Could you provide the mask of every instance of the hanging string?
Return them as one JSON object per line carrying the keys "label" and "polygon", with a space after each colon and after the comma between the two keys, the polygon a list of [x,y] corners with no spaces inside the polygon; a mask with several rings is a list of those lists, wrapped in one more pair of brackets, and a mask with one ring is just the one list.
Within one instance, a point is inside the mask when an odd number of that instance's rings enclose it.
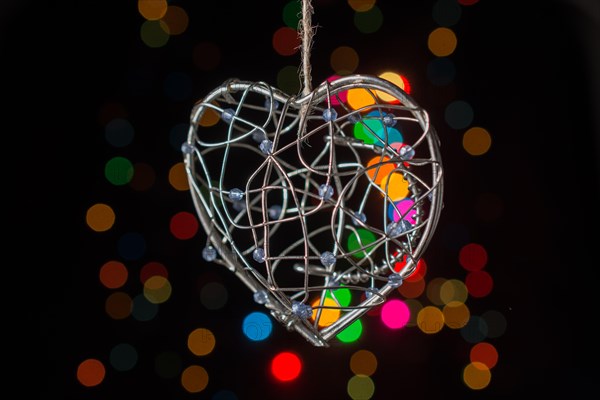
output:
{"label": "hanging string", "polygon": [[314,28],[312,27],[311,18],[314,11],[310,0],[302,0],[302,17],[299,34],[301,37],[301,58],[302,62],[301,71],[301,77],[303,84],[302,95],[306,95],[310,94],[312,90],[311,73],[310,54],[314,36]]}

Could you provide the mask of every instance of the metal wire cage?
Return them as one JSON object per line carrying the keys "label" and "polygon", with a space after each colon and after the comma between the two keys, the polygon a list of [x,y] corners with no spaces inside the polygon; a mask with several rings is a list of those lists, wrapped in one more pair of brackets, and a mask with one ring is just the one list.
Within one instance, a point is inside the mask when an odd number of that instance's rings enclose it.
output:
{"label": "metal wire cage", "polygon": [[323,83],[308,95],[290,96],[265,83],[229,80],[196,103],[192,111],[188,137],[182,149],[193,201],[207,238],[202,254],[204,259],[228,267],[253,293],[254,300],[268,309],[273,316],[290,330],[295,330],[316,346],[328,346],[328,342],[374,306],[381,304],[415,269],[435,230],[442,207],[443,175],[438,138],[426,112],[404,91],[388,81],[368,75],[352,75]]}

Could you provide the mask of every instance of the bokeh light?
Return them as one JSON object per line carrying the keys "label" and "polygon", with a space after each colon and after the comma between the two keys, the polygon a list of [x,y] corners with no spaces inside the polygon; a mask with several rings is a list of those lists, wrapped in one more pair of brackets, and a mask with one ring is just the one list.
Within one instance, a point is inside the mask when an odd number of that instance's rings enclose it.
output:
{"label": "bokeh light", "polygon": [[442,311],[444,316],[444,321],[447,326],[452,329],[460,329],[464,327],[469,321],[470,317],[470,311],[465,303],[457,301],[452,301],[445,305]]}
{"label": "bokeh light", "polygon": [[[376,241],[376,237],[374,233],[366,229],[362,228],[359,228],[351,232],[348,238],[348,252],[352,253],[352,256],[359,258],[363,258],[367,256],[374,248],[374,246],[368,246],[372,243]],[[360,249],[360,251],[356,251]]]}
{"label": "bokeh light", "polygon": [[373,381],[369,376],[359,375],[355,375],[349,379],[347,386],[347,392],[351,399],[356,400],[366,400],[371,399],[374,394],[375,390],[375,385]]}
{"label": "bokeh light", "polygon": [[485,364],[478,362],[473,362],[468,364],[463,371],[463,379],[466,385],[470,388],[474,390],[480,390],[486,388],[489,384],[491,380],[491,373],[489,369]]}
{"label": "bokeh light", "polygon": [[150,321],[157,315],[158,311],[158,305],[147,300],[147,298],[142,294],[133,297],[132,310],[131,314],[134,319],[141,322]]}
{"label": "bokeh light", "polygon": [[382,306],[381,315],[382,322],[390,329],[399,329],[404,327],[408,323],[410,316],[410,311],[407,305],[402,301],[397,299],[393,299],[388,301]]}
{"label": "bokeh light", "polygon": [[[398,73],[391,71],[387,71],[377,75],[382,79],[386,80],[394,84],[408,94],[410,94],[411,90],[410,84],[409,84],[407,79]],[[385,92],[376,90],[375,92],[380,99],[385,102],[392,103],[398,103],[401,101],[393,96]]]}
{"label": "bokeh light", "polygon": [[350,363],[350,369],[354,374],[359,375],[370,376],[375,373],[378,363],[376,356],[369,350],[362,349],[357,351],[351,356]]}
{"label": "bokeh light", "polygon": [[131,314],[132,308],[132,302],[131,298],[127,293],[121,292],[114,292],[108,296],[105,302],[105,310],[108,315],[112,318],[116,320],[121,320],[127,318]]}
{"label": "bokeh light", "polygon": [[151,277],[144,282],[144,287],[143,291],[144,295],[149,302],[156,304],[160,304],[166,302],[170,298],[172,291],[172,287],[168,279],[158,275],[156,275]]}
{"label": "bokeh light", "polygon": [[336,322],[340,317],[342,311],[338,308],[339,304],[332,298],[326,297],[323,301],[323,307],[334,307],[332,308],[318,308],[320,305],[320,299],[316,299],[311,305],[313,308],[313,310],[311,318],[313,321],[318,319],[318,327],[324,327],[329,326]]}
{"label": "bokeh light", "polygon": [[498,361],[498,357],[499,357],[497,349],[491,344],[487,342],[481,342],[474,345],[471,349],[470,354],[470,358],[471,362],[480,362],[487,366],[490,369],[494,368]]}
{"label": "bokeh light", "polygon": [[491,136],[487,130],[483,128],[479,127],[472,127],[465,132],[463,136],[463,147],[470,155],[477,156],[482,155],[488,152],[491,146],[492,141]]}
{"label": "bokeh light", "polygon": [[421,331],[427,334],[433,334],[437,333],[443,329],[445,321],[443,313],[440,309],[434,306],[426,306],[420,310],[417,316],[417,325]]}
{"label": "bokeh light", "polygon": [[105,176],[108,181],[113,184],[118,186],[126,184],[130,182],[134,174],[133,164],[126,158],[118,156],[111,159],[106,163],[105,168]]}
{"label": "bokeh light", "polygon": [[196,365],[191,365],[184,369],[181,376],[181,384],[185,390],[191,393],[198,393],[202,391],[207,387],[209,380],[209,376],[207,372],[203,367]]}
{"label": "bokeh light", "polygon": [[146,21],[141,25],[140,32],[140,36],[144,44],[151,48],[159,48],[164,46],[168,43],[170,35],[164,30],[159,21]]}
{"label": "bokeh light", "polygon": [[460,249],[459,256],[459,262],[462,267],[468,271],[477,271],[483,269],[486,265],[488,260],[488,256],[487,252],[484,247],[480,244],[476,243],[469,243],[464,246]]}
{"label": "bokeh light", "polygon": [[452,128],[457,130],[465,128],[471,124],[474,117],[474,113],[472,108],[470,104],[465,101],[461,100],[455,100],[448,104],[445,110],[445,120],[448,125]]}
{"label": "bokeh light", "polygon": [[191,332],[188,336],[187,345],[189,350],[194,354],[198,356],[204,356],[209,354],[213,351],[216,344],[216,340],[214,335],[212,331],[208,329],[204,328],[197,328]]}
{"label": "bokeh light", "polygon": [[408,326],[406,327],[413,327],[417,326],[417,318],[419,311],[423,308],[423,304],[418,300],[414,299],[405,299],[404,302],[407,306],[409,309],[409,320],[406,325]]}
{"label": "bokeh light", "polygon": [[[424,259],[422,258],[417,261],[416,267],[410,275],[404,279],[404,283],[409,282],[416,282],[421,280],[425,277],[427,270],[427,265]],[[406,255],[404,255],[401,260],[396,262],[394,265],[394,270],[397,272],[401,272],[405,268],[406,264]]]}
{"label": "bokeh light", "polygon": [[362,12],[355,12],[354,17],[354,24],[357,29],[362,33],[367,34],[377,32],[381,28],[384,19],[383,14],[379,7],[374,5],[369,9]]}
{"label": "bokeh light", "polygon": [[115,214],[113,210],[109,205],[101,203],[97,203],[88,209],[86,215],[86,222],[91,229],[97,232],[103,232],[109,230],[113,225],[115,221]]}
{"label": "bokeh light", "polygon": [[129,145],[132,141],[134,137],[134,128],[128,120],[124,118],[114,118],[106,124],[105,129],[105,138],[112,146],[120,148]]}
{"label": "bokeh light", "polygon": [[218,282],[207,282],[200,290],[200,300],[203,306],[209,310],[217,310],[223,308],[226,304],[228,300],[228,292],[225,286]]}
{"label": "bokeh light", "polygon": [[394,172],[383,178],[379,186],[380,186],[383,192],[394,202],[399,201],[407,197],[409,193],[409,183],[400,172]]}
{"label": "bokeh light", "polygon": [[428,299],[435,305],[440,306],[445,304],[441,297],[441,290],[442,286],[447,280],[442,277],[437,277],[429,281],[427,285],[426,294]]}
{"label": "bokeh light", "polygon": [[126,266],[122,263],[118,261],[111,260],[102,265],[99,272],[99,279],[102,284],[106,287],[110,289],[116,289],[122,287],[126,282],[128,278],[128,271]]}
{"label": "bokeh light", "polygon": [[426,284],[425,279],[420,279],[415,281],[409,281],[405,280],[401,286],[397,289],[401,295],[408,299],[413,299],[418,297],[422,295],[425,290]]}
{"label": "bokeh light", "polygon": [[163,351],[156,356],[154,360],[154,369],[157,375],[162,378],[168,379],[177,377],[180,373],[182,369],[182,361],[181,357],[178,353],[171,351]]}
{"label": "bokeh light", "polygon": [[[340,103],[346,103],[347,101],[347,91],[344,91],[340,92],[335,95],[330,96],[330,100],[331,104],[335,106],[340,105]],[[327,81],[331,83],[332,82],[340,78],[342,76],[335,74],[327,78]]]}
{"label": "bokeh light", "polygon": [[494,285],[493,280],[490,274],[486,271],[472,271],[467,274],[465,281],[469,294],[473,297],[479,298],[487,296],[492,290]]}
{"label": "bokeh light", "polygon": [[[415,201],[409,198],[400,201],[389,204],[388,209],[388,218],[393,221],[396,222],[400,221],[401,219],[409,222],[414,225],[416,222],[415,218],[416,214],[416,208],[414,208]],[[398,263],[396,263],[396,267]]]}
{"label": "bokeh light", "polygon": [[298,73],[298,66],[285,66],[278,72],[277,77],[277,84],[279,88],[284,92],[288,94],[297,94],[300,90],[300,79]]}
{"label": "bokeh light", "polygon": [[168,5],[166,0],[138,0],[138,11],[145,19],[150,20],[158,20],[162,18],[166,14]]}
{"label": "bokeh light", "polygon": [[355,49],[351,47],[347,46],[340,46],[333,50],[330,56],[330,64],[332,69],[336,74],[341,76],[348,75],[352,73],[358,68],[359,62],[359,56]]}
{"label": "bokeh light", "polygon": [[293,28],[286,26],[278,28],[273,35],[272,41],[272,45],[274,49],[279,55],[284,56],[289,56],[293,55],[298,52],[299,47],[301,43],[300,38],[297,31]]}
{"label": "bokeh light", "polygon": [[138,359],[138,354],[136,349],[131,345],[127,343],[122,343],[113,347],[110,353],[109,359],[112,366],[115,370],[120,371],[128,371],[134,368],[137,363]]}
{"label": "bokeh light", "polygon": [[189,190],[189,184],[187,176],[185,169],[185,166],[183,162],[179,162],[174,165],[170,168],[168,178],[170,183],[173,188],[179,191],[185,191]]}
{"label": "bokeh light", "polygon": [[253,341],[261,341],[267,339],[271,335],[273,324],[271,320],[265,313],[259,312],[252,312],[244,318],[242,326],[243,334],[249,339]]}
{"label": "bokeh light", "polygon": [[140,276],[140,282],[143,284],[150,278],[154,276],[161,276],[168,279],[168,271],[166,267],[161,263],[154,261],[152,261],[147,263],[141,268],[139,276]]}
{"label": "bokeh light", "polygon": [[[369,160],[367,164],[367,169],[366,171],[368,176],[375,184],[379,185],[384,177],[392,173],[396,166],[389,157],[385,156],[377,156]],[[362,123],[357,123],[355,126],[355,131],[357,130],[356,127],[362,127]],[[364,122],[368,123],[372,121],[368,120]]]}
{"label": "bokeh light", "polygon": [[428,39],[428,47],[431,52],[436,56],[441,57],[445,57],[451,55],[455,51],[457,44],[457,38],[455,34],[451,29],[444,27],[439,27],[434,30],[429,34]]}
{"label": "bokeh light", "polygon": [[302,362],[298,355],[289,351],[284,351],[277,354],[273,359],[271,363],[271,374],[278,380],[284,382],[293,381],[299,376],[302,370]]}
{"label": "bokeh light", "polygon": [[181,211],[172,216],[170,222],[169,228],[172,235],[178,239],[183,240],[191,239],[195,236],[198,231],[199,223],[195,215],[189,212],[185,211]]}
{"label": "bokeh light", "polygon": [[432,14],[433,19],[441,26],[448,27],[453,26],[459,22],[462,12],[462,10],[456,0],[439,0],[433,5]]}
{"label": "bokeh light", "polygon": [[84,386],[89,387],[93,387],[99,385],[105,379],[106,371],[104,365],[101,361],[91,358],[83,361],[78,365],[76,375],[79,382]]}
{"label": "bokeh light", "polygon": [[485,322],[488,328],[487,337],[492,338],[497,338],[503,335],[507,328],[507,321],[505,316],[501,312],[494,310],[489,310],[481,314],[481,317]]}
{"label": "bokeh light", "polygon": [[360,319],[356,320],[338,334],[337,333],[336,338],[340,341],[346,343],[351,343],[357,341],[361,337],[363,330],[363,325]]}
{"label": "bokeh light", "polygon": [[171,35],[180,35],[186,31],[189,23],[189,18],[187,12],[181,7],[173,5],[169,5],[164,16],[161,19],[161,26],[165,31],[167,33]]}
{"label": "bokeh light", "polygon": [[366,89],[362,88],[356,88],[348,90],[347,99],[348,104],[352,109],[357,110],[371,105],[376,104],[376,99],[374,93]]}
{"label": "bokeh light", "polygon": [[359,12],[364,12],[368,11],[375,5],[376,1],[377,0],[347,0],[349,5],[354,11]]}
{"label": "bokeh light", "polygon": [[479,0],[458,0],[458,3],[464,6],[468,6],[476,4]]}
{"label": "bokeh light", "polygon": [[483,341],[487,337],[488,331],[487,323],[481,317],[472,315],[469,320],[467,324],[460,330],[461,335],[466,342],[473,343],[477,343]]}
{"label": "bokeh light", "polygon": [[300,20],[301,8],[301,1],[292,0],[287,3],[283,8],[282,15],[282,19],[286,26],[296,29],[298,26]]}
{"label": "bokeh light", "polygon": [[457,279],[449,279],[442,284],[440,288],[440,299],[443,304],[447,304],[451,302],[455,301],[463,303],[466,302],[468,295],[468,291],[465,284],[461,281]]}

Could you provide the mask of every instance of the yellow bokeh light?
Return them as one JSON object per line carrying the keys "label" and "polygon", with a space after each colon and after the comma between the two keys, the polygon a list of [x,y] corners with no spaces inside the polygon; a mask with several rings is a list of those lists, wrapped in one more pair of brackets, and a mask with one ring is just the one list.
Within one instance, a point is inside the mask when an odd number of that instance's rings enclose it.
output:
{"label": "yellow bokeh light", "polygon": [[330,57],[330,64],[335,73],[339,75],[346,75],[350,74],[354,72],[358,66],[359,62],[359,57],[357,52],[353,48],[346,46],[340,46],[333,51]]}
{"label": "yellow bokeh light", "polygon": [[374,93],[366,89],[360,88],[357,88],[348,90],[347,95],[347,100],[348,104],[352,109],[357,110],[371,105],[376,104],[376,99]]}
{"label": "yellow bokeh light", "polygon": [[468,295],[468,291],[466,285],[461,280],[455,279],[451,279],[442,283],[440,289],[440,299],[443,304],[447,304],[453,301],[462,302],[462,303],[466,302]]}
{"label": "yellow bokeh light", "polygon": [[187,345],[190,351],[194,354],[198,356],[203,356],[211,353],[215,346],[216,342],[214,334],[209,329],[203,328],[197,328],[189,334],[188,338]]}
{"label": "yellow bokeh light", "polygon": [[[201,119],[200,117],[199,125],[204,127],[208,127],[216,125],[219,121],[220,119],[220,115],[217,111],[212,108],[207,108],[203,113]],[[211,103],[216,106],[218,106],[219,105],[215,102]]]}
{"label": "yellow bokeh light", "polygon": [[97,232],[101,232],[106,231],[111,228],[114,224],[115,220],[115,214],[112,208],[106,204],[98,203],[89,208],[86,214],[86,222],[91,229]]}
{"label": "yellow bokeh light", "polygon": [[479,127],[472,127],[465,132],[463,136],[463,147],[470,155],[477,156],[484,154],[490,149],[492,140],[491,141],[491,136],[487,130],[483,128]]}
{"label": "yellow bokeh light", "polygon": [[188,367],[182,372],[181,379],[181,383],[185,390],[191,393],[197,393],[202,391],[206,388],[208,384],[209,378],[207,371],[202,367],[197,365],[193,365]]}
{"label": "yellow bokeh light", "polygon": [[448,56],[452,54],[455,50],[457,45],[457,38],[455,34],[451,29],[443,27],[439,27],[434,30],[430,34],[428,38],[428,48],[435,56],[442,57]]}
{"label": "yellow bokeh light", "polygon": [[[329,326],[336,322],[340,317],[342,311],[338,308],[330,308],[316,309],[320,304],[320,300],[318,299],[312,303],[313,310],[312,317],[313,321],[318,317],[318,327],[324,327]],[[330,298],[325,298],[322,306],[329,307],[340,307],[340,305],[334,300]]]}
{"label": "yellow bokeh light", "polygon": [[185,168],[184,162],[179,162],[172,167],[169,171],[168,179],[173,188],[180,191],[184,191],[189,190],[189,183]]}
{"label": "yellow bokeh light", "polygon": [[[404,80],[402,78],[400,74],[393,72],[389,71],[383,73],[379,75],[379,77],[390,82],[394,84],[403,90],[405,90]],[[383,101],[391,103],[398,103],[399,99],[387,93],[382,91],[376,90],[375,92],[379,98]]]}
{"label": "yellow bokeh light", "polygon": [[364,12],[368,11],[373,8],[376,2],[376,0],[348,0],[349,5],[354,11],[359,12]]}
{"label": "yellow bokeh light", "polygon": [[[379,185],[383,179],[383,178],[392,173],[395,168],[395,163],[390,162],[390,158],[386,156],[382,157],[378,156],[373,158],[368,162],[367,167],[368,168],[366,172],[370,179],[374,181],[374,183]],[[377,166],[376,165],[381,163],[381,165]]]}
{"label": "yellow bokeh light", "polygon": [[452,329],[459,329],[465,326],[468,322],[470,318],[470,312],[468,308],[464,303],[457,301],[450,301],[443,309],[444,321],[447,326]]}
{"label": "yellow bokeh light", "polygon": [[159,20],[165,15],[167,11],[168,5],[166,0],[138,0],[138,11],[145,19],[150,20]]}
{"label": "yellow bokeh light", "polygon": [[491,380],[491,372],[489,368],[484,364],[480,362],[472,362],[466,366],[463,372],[463,379],[465,383],[468,387],[472,389],[477,390],[483,389],[488,386]]}
{"label": "yellow bokeh light", "polygon": [[433,334],[437,333],[443,329],[444,325],[444,316],[441,310],[434,306],[428,306],[421,309],[418,314],[417,319],[417,325],[421,331],[427,334]]}
{"label": "yellow bokeh light", "polygon": [[171,285],[167,278],[159,275],[156,275],[151,277],[144,282],[144,287],[143,292],[146,299],[150,302],[156,304],[164,303],[169,299],[171,295],[172,289]]}
{"label": "yellow bokeh light", "polygon": [[409,193],[409,182],[405,180],[402,174],[397,172],[394,172],[383,177],[379,185],[383,191],[393,201],[398,201],[403,199],[407,197]]}
{"label": "yellow bokeh light", "polygon": [[367,350],[359,350],[352,355],[350,362],[350,368],[355,375],[361,375],[370,376],[376,371],[378,362],[376,356],[371,352]]}

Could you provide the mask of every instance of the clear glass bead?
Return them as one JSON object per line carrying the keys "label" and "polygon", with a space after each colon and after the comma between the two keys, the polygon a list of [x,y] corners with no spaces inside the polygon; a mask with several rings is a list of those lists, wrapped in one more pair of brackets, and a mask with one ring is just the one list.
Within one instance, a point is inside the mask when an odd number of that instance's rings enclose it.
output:
{"label": "clear glass bead", "polygon": [[244,196],[244,192],[237,188],[234,188],[230,190],[228,195],[231,200],[236,201],[242,200]]}
{"label": "clear glass bead", "polygon": [[388,224],[386,231],[390,237],[394,237],[398,236],[412,228],[412,224],[404,219],[402,219],[402,220]]}
{"label": "clear glass bead", "polygon": [[319,191],[319,196],[324,200],[328,200],[333,196],[334,192],[334,191],[333,187],[327,184],[322,184],[319,188],[318,193]]}
{"label": "clear glass bead", "polygon": [[335,265],[336,261],[337,261],[335,255],[328,251],[326,251],[321,254],[320,259],[322,265],[326,267],[330,267],[334,265]]}
{"label": "clear glass bead", "polygon": [[260,143],[259,147],[262,153],[266,154],[270,154],[272,151],[273,146],[273,142],[271,140],[265,139]]}
{"label": "clear glass bead", "polygon": [[217,252],[215,248],[209,245],[205,247],[202,251],[202,255],[203,259],[209,262],[214,261],[217,257]]}
{"label": "clear glass bead", "polygon": [[394,288],[396,288],[400,286],[403,282],[403,280],[400,274],[395,273],[388,275],[388,283]]}
{"label": "clear glass bead", "polygon": [[221,119],[226,122],[229,123],[232,121],[235,115],[235,110],[231,109],[233,108],[229,108],[224,110],[223,110],[221,114]]}
{"label": "clear glass bead", "polygon": [[404,145],[398,151],[400,159],[405,161],[406,160],[410,160],[414,158],[415,154],[415,150],[409,145]]}
{"label": "clear glass bead", "polygon": [[358,113],[353,113],[348,115],[348,120],[352,123],[357,123],[360,119],[360,117]]}
{"label": "clear glass bead", "polygon": [[324,110],[322,115],[324,120],[328,122],[333,121],[337,118],[337,114],[338,115],[336,110],[332,108],[328,108]]}
{"label": "clear glass bead", "polygon": [[194,149],[194,146],[191,144],[187,142],[183,142],[185,143],[182,143],[181,148],[182,153],[186,154],[190,154],[193,153]]}
{"label": "clear glass bead", "polygon": [[367,219],[365,214],[360,212],[354,212],[353,215],[352,222],[355,226],[359,226],[361,224],[358,222],[366,223],[366,221]]}
{"label": "clear glass bead", "polygon": [[292,304],[292,312],[297,316],[302,319],[307,319],[311,317],[313,311],[311,306],[300,302],[294,301]]}
{"label": "clear glass bead", "polygon": [[394,115],[392,114],[387,114],[383,116],[383,122],[387,127],[391,127],[395,126],[397,122]]}
{"label": "clear glass bead", "polygon": [[252,138],[255,142],[260,143],[267,138],[264,132],[259,129],[255,128],[252,132]]}
{"label": "clear glass bead", "polygon": [[268,296],[267,292],[263,290],[259,290],[253,294],[253,298],[256,303],[261,304],[266,304],[268,300]]}
{"label": "clear glass bead", "polygon": [[282,207],[278,205],[273,205],[268,209],[268,213],[269,217],[273,220],[276,220],[280,218],[281,217]]}
{"label": "clear glass bead", "polygon": [[265,260],[265,252],[263,248],[256,248],[253,252],[253,258],[256,262],[263,263]]}

